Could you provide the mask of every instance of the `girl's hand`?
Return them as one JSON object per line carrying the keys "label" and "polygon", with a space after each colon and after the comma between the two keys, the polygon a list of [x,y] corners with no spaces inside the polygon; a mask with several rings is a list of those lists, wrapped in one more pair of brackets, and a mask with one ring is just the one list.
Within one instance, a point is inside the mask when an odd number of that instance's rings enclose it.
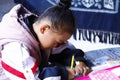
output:
{"label": "girl's hand", "polygon": [[75,72],[74,69],[68,68],[67,67],[68,75],[68,80],[73,80],[75,76]]}
{"label": "girl's hand", "polygon": [[85,65],[87,64],[83,63],[85,62],[79,61],[75,63],[77,64],[76,65],[74,69],[77,74],[79,74],[79,76],[85,76],[89,74],[91,70],[88,66]]}

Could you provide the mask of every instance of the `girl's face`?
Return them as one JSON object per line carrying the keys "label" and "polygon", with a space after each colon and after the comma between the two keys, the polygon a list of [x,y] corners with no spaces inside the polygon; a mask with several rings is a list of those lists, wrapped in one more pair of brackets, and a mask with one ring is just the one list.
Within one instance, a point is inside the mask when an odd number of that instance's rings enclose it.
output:
{"label": "girl's face", "polygon": [[48,28],[49,29],[45,29],[47,30],[43,32],[45,33],[41,36],[39,36],[39,37],[41,48],[46,49],[48,49],[53,48],[58,46],[59,44],[64,43],[71,37],[71,35],[67,33],[61,33],[55,32]]}
{"label": "girl's face", "polygon": [[59,34],[59,33],[54,32],[50,30],[49,29],[47,33],[46,31],[42,39],[40,39],[41,47],[46,49],[51,48],[57,47],[59,44],[64,43],[69,39],[71,35],[70,35],[66,33]]}
{"label": "girl's face", "polygon": [[40,26],[38,30],[37,25],[35,29],[35,26],[34,29],[38,37],[40,43],[40,47],[43,49],[49,49],[57,47],[59,44],[64,43],[72,36],[68,33],[60,31],[54,32],[56,31],[53,31],[49,25],[44,24],[42,25],[38,25]]}

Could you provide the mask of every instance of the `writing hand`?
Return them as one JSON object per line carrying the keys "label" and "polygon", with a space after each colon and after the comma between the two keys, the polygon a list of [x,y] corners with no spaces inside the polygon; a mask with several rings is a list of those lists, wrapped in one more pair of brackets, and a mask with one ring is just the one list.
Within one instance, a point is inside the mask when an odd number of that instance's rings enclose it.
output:
{"label": "writing hand", "polygon": [[74,69],[78,76],[79,73],[79,76],[85,76],[89,74],[91,70],[88,66],[85,66],[87,65],[83,62],[79,61],[80,62],[76,63],[76,65]]}

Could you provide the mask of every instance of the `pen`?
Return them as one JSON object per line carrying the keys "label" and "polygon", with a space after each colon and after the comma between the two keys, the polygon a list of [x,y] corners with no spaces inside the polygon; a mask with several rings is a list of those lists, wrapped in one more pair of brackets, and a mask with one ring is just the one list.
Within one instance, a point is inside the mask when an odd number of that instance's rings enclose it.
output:
{"label": "pen", "polygon": [[[70,68],[73,69],[74,65],[75,59],[74,55],[72,55],[71,64]],[[83,76],[81,74],[75,71],[75,77],[78,77]],[[78,62],[77,60],[76,64],[80,63]]]}
{"label": "pen", "polygon": [[74,65],[74,55],[72,55],[71,64],[70,68],[72,69]]}

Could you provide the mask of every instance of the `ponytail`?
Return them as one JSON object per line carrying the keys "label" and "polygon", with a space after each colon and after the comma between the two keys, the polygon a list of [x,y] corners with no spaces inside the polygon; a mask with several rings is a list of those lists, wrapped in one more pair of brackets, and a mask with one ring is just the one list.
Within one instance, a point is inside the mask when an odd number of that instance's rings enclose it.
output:
{"label": "ponytail", "polygon": [[69,9],[71,5],[71,1],[73,0],[60,0],[58,4],[56,4],[60,7],[67,9]]}

